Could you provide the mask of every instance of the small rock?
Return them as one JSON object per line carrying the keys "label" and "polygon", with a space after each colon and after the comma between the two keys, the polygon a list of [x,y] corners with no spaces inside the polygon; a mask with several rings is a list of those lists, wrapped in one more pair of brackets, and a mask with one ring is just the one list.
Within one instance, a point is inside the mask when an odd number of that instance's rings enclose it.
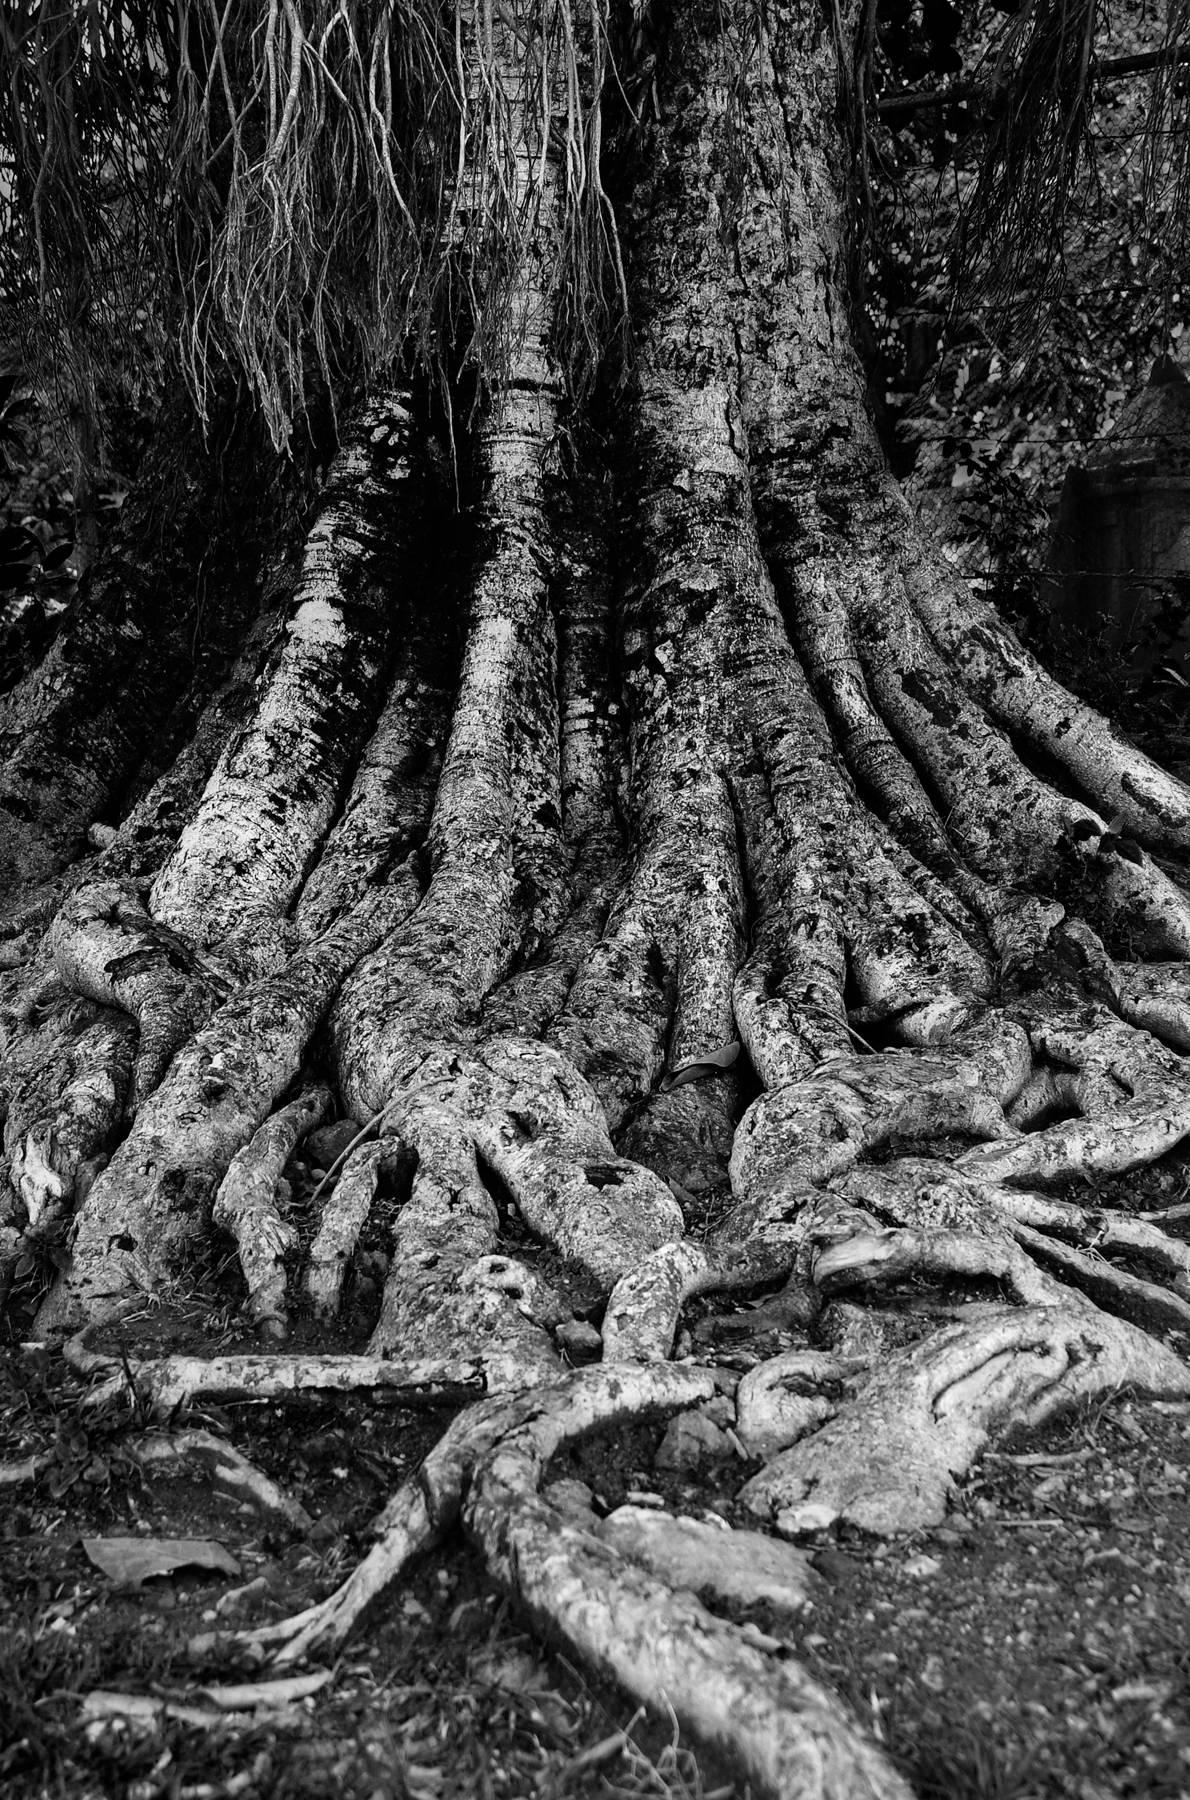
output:
{"label": "small rock", "polygon": [[623,1506],[598,1525],[598,1534],[672,1584],[697,1591],[710,1591],[720,1600],[748,1604],[761,1601],[796,1612],[810,1604],[817,1581],[806,1554],[755,1531],[727,1530],[686,1517],[676,1517],[647,1508]]}
{"label": "small rock", "polygon": [[834,1582],[846,1581],[858,1577],[862,1572],[864,1564],[859,1559],[831,1547],[827,1546],[813,1553],[812,1562],[814,1569],[828,1580]]}
{"label": "small rock", "polygon": [[803,1504],[786,1508],[777,1514],[775,1521],[776,1530],[783,1536],[795,1537],[829,1529],[839,1517],[838,1509],[825,1504],[808,1502]]}
{"label": "small rock", "polygon": [[592,1529],[596,1522],[596,1515],[592,1491],[581,1481],[571,1478],[563,1478],[552,1483],[542,1489],[542,1498],[555,1507],[568,1521],[585,1529]]}
{"label": "small rock", "polygon": [[920,1684],[935,1693],[943,1692],[947,1685],[945,1669],[941,1658],[937,1653],[928,1657],[919,1674]]}
{"label": "small rock", "polygon": [[903,1573],[912,1579],[926,1579],[936,1575],[942,1566],[940,1559],[924,1554],[919,1554],[907,1560],[903,1566]]}
{"label": "small rock", "polygon": [[573,1363],[584,1363],[597,1359],[602,1351],[602,1338],[597,1329],[585,1321],[572,1318],[557,1326],[554,1335],[559,1347]]}
{"label": "small rock", "polygon": [[656,1466],[678,1472],[693,1472],[708,1463],[732,1457],[734,1453],[730,1440],[722,1429],[700,1411],[695,1410],[679,1414],[671,1420],[656,1454]]}
{"label": "small rock", "polygon": [[360,1134],[361,1128],[354,1120],[344,1119],[325,1125],[312,1132],[304,1141],[303,1149],[308,1160],[326,1170],[330,1169],[333,1164]]}

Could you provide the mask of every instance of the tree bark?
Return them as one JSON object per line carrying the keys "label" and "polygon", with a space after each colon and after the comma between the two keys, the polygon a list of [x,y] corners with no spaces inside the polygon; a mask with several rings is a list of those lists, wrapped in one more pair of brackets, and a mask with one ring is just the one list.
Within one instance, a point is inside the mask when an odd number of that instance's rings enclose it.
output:
{"label": "tree bark", "polygon": [[[390,1265],[353,1352],[132,1365],[147,1402],[385,1386],[475,1400],[379,1521],[377,1547],[337,1595],[253,1640],[288,1661],[339,1642],[406,1564],[457,1517],[542,1628],[733,1756],[762,1793],[905,1790],[864,1732],[789,1662],[777,1665],[536,1493],[545,1460],[577,1435],[708,1402],[765,1463],[740,1495],[764,1528],[790,1538],[845,1525],[895,1535],[942,1518],[955,1484],[996,1434],[1129,1384],[1190,1394],[1190,1251],[1157,1222],[1112,1213],[1076,1185],[1165,1156],[1190,1134],[1190,901],[1167,870],[1106,822],[1124,817],[1138,846],[1190,850],[1190,793],[1059,688],[947,571],[888,474],[851,337],[838,42],[808,0],[695,0],[659,21],[654,104],[622,200],[634,356],[607,412],[615,443],[600,446],[556,360],[559,296],[549,278],[568,218],[559,134],[532,122],[524,62],[559,115],[555,65],[538,41],[492,25],[520,151],[510,202],[530,221],[516,249],[514,349],[461,447],[469,509],[437,527],[459,536],[459,604],[419,561],[428,430],[404,388],[369,394],[349,423],[271,652],[249,704],[241,669],[172,774],[140,796],[113,843],[45,886],[107,800],[74,798],[75,837],[23,864],[1,994],[9,1160],[0,1254],[8,1267],[50,1241],[70,1259],[40,1303],[42,1333],[103,1325],[146,1288],[165,1303],[218,1229],[238,1245],[245,1313],[275,1346],[295,1318],[316,1338],[333,1326],[372,1210],[383,1202]],[[781,1284],[770,1300],[797,1346],[743,1380],[683,1356],[682,1309],[693,1296]],[[281,1168],[324,1109],[345,1122],[304,1243],[286,1212]]]}

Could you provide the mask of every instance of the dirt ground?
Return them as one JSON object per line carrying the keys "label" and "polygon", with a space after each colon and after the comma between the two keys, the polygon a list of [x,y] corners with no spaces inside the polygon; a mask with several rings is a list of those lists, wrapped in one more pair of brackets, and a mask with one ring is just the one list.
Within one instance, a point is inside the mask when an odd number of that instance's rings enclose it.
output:
{"label": "dirt ground", "polygon": [[[368,1547],[368,1521],[445,1428],[448,1412],[407,1410],[375,1396],[201,1407],[172,1425],[199,1425],[232,1442],[306,1508],[313,1526],[295,1530],[193,1475],[143,1470],[128,1449],[143,1423],[126,1397],[89,1411],[83,1383],[42,1347],[11,1342],[0,1360],[0,1793],[15,1800],[110,1795],[142,1800],[215,1800],[238,1795],[353,1800],[561,1800],[568,1796],[746,1799],[748,1789],[662,1719],[646,1719],[534,1637],[461,1539],[447,1544],[380,1605],[311,1692],[264,1705],[218,1690],[254,1675],[189,1651],[194,1634],[286,1616],[332,1590]],[[810,1604],[795,1614],[757,1606],[736,1618],[775,1655],[795,1655],[850,1701],[925,1800],[1179,1800],[1190,1788],[1190,1406],[1120,1396],[983,1456],[940,1529],[889,1545],[855,1534],[807,1539],[816,1572]],[[734,1496],[750,1466],[729,1462],[692,1471],[657,1467],[660,1425],[581,1445],[551,1474],[585,1483],[599,1512],[631,1499],[701,1518],[736,1519]],[[130,1355],[203,1340],[207,1351],[249,1347],[235,1310],[198,1295],[146,1312],[120,1328]],[[215,1571],[189,1567],[137,1581],[103,1573],[83,1543],[123,1537],[214,1541],[232,1559]],[[1190,1164],[1181,1156],[1114,1184],[1103,1199],[1145,1209],[1179,1204],[1190,1191]],[[692,1350],[746,1363],[779,1347],[757,1336],[724,1353],[739,1316],[693,1321]]]}

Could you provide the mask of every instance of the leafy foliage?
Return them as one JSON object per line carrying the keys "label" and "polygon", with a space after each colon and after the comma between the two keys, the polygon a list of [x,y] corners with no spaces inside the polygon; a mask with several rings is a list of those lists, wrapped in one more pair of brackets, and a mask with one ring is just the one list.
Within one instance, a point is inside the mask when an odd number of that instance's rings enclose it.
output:
{"label": "leafy foliage", "polygon": [[[1000,22],[986,6],[969,10],[953,42],[926,34],[923,20],[880,36],[884,87],[900,92],[912,82],[956,97],[946,105],[885,115],[877,141],[885,170],[896,179],[881,189],[868,292],[874,382],[895,463],[968,579],[980,585],[1057,673],[1143,738],[1177,754],[1179,693],[1172,684],[1159,693],[1099,637],[1055,627],[1043,590],[1055,502],[1067,469],[1113,427],[1122,407],[1162,350],[1180,349],[1190,315],[1180,259],[1176,170],[1184,139],[1174,106],[1183,7],[1156,8],[1142,0],[1114,0],[1093,47],[1091,70],[1122,60],[1134,71],[1096,82],[1086,120],[1095,179],[1068,208],[1056,252],[1038,257],[1038,230],[1055,228],[1055,215],[1031,224],[1030,267],[1017,266],[1017,288],[1006,295],[970,281],[955,294],[953,254],[956,241],[976,242],[971,200],[987,177],[982,123],[990,71],[1011,69],[998,49]],[[1173,85],[1155,137],[1154,88]],[[1164,174],[1153,164],[1160,143]]]}

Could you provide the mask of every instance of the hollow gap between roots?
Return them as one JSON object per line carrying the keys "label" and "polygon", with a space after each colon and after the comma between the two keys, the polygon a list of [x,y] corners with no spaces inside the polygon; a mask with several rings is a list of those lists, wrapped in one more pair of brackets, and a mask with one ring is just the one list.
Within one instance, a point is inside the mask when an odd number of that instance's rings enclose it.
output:
{"label": "hollow gap between roots", "polygon": [[347,1263],[337,1314],[333,1322],[315,1319],[302,1279],[326,1209],[333,1208],[337,1185],[345,1164],[334,1171],[334,1179],[313,1176],[303,1142],[299,1142],[283,1173],[294,1199],[289,1213],[298,1231],[298,1245],[287,1260],[287,1289],[292,1331],[291,1348],[302,1344],[308,1331],[313,1331],[312,1345],[324,1345],[328,1329],[335,1339],[355,1348],[369,1340],[380,1318],[385,1281],[393,1259],[396,1218],[410,1197],[418,1159],[413,1151],[395,1147],[380,1163],[374,1194]]}
{"label": "hollow gap between roots", "polygon": [[560,1294],[576,1318],[598,1326],[604,1311],[607,1298],[583,1267],[566,1258],[533,1234],[525,1222],[512,1192],[499,1174],[480,1154],[476,1158],[480,1181],[496,1208],[499,1226],[498,1244],[494,1254],[514,1259]]}

